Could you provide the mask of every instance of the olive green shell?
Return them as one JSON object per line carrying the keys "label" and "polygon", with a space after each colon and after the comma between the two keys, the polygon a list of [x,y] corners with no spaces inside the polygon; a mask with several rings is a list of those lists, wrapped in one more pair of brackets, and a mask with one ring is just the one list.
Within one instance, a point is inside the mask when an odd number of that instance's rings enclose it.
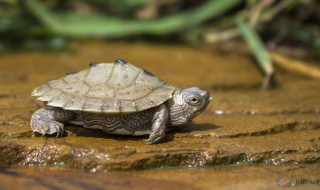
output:
{"label": "olive green shell", "polygon": [[172,94],[175,89],[174,87],[164,82],[152,74],[129,63],[92,63],[90,68],[73,74],[69,74],[57,80],[52,80],[37,88],[32,93],[33,96],[38,96],[38,100],[46,102],[48,106],[62,108],[66,110],[73,110],[89,112],[112,113],[125,113],[141,111],[157,106],[172,98]]}

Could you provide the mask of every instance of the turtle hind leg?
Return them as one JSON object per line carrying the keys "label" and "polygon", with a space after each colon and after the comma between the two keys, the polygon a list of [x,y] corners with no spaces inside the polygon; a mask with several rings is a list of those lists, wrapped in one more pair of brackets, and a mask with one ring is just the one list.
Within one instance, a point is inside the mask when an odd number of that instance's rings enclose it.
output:
{"label": "turtle hind leg", "polygon": [[57,133],[57,137],[61,137],[63,135],[64,131],[64,125],[63,123],[74,118],[75,117],[73,112],[71,111],[67,111],[60,108],[55,108],[48,107],[37,110],[34,114],[33,113],[30,124],[33,131],[36,132],[40,133],[44,135]]}
{"label": "turtle hind leg", "polygon": [[157,143],[163,139],[165,135],[166,130],[166,126],[168,119],[168,111],[167,107],[163,104],[164,105],[159,106],[159,108],[154,115],[152,121],[152,128],[151,126],[152,131],[147,142],[148,144],[152,144]]}

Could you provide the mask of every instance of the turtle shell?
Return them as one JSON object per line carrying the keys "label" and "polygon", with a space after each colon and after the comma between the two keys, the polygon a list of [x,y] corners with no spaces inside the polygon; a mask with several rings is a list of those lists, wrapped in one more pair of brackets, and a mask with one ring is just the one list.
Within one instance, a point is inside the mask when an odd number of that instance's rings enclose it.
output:
{"label": "turtle shell", "polygon": [[76,73],[69,74],[57,80],[52,80],[37,88],[32,93],[33,96],[38,96],[38,100],[46,102],[48,106],[59,107],[68,110],[73,110],[89,112],[110,113],[127,113],[140,111],[157,106],[172,98],[172,94],[175,89],[174,87],[166,83],[150,73],[131,64],[125,62],[121,60],[115,63],[91,63],[90,68]]}

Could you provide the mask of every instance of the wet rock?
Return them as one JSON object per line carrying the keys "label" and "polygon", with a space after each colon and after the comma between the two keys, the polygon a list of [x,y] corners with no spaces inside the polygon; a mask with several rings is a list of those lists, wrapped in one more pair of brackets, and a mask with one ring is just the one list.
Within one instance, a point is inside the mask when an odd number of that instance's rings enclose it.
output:
{"label": "wet rock", "polygon": [[320,129],[320,119],[319,114],[292,114],[262,115],[255,115],[251,116],[245,115],[233,115],[213,116],[209,114],[195,119],[196,122],[209,123],[214,120],[213,130],[209,130],[197,131],[198,127],[188,127],[180,131],[187,132],[184,136],[189,137],[200,137],[207,136],[219,138],[233,138],[251,136],[264,136],[291,131],[291,132],[300,131],[309,131],[307,130],[315,131]]}
{"label": "wet rock", "polygon": [[141,190],[153,189],[157,190],[164,189],[179,189],[183,186],[187,190],[193,190],[198,189],[191,186],[188,186],[178,181],[174,182],[167,181],[163,184],[164,180],[150,179],[132,174],[124,173],[102,174],[82,173],[78,171],[67,170],[62,168],[34,168],[4,168],[0,169],[0,175],[1,189],[6,190],[18,188],[21,189],[93,189],[91,190],[114,189],[128,190],[131,189],[143,189]]}
{"label": "wet rock", "polygon": [[[205,51],[189,47],[169,47],[141,44],[109,44],[90,43],[73,46],[75,53],[64,52],[60,53],[17,53],[13,56],[9,54],[0,55],[0,68],[1,72],[0,79],[0,113],[0,166],[60,166],[94,172],[120,170],[125,171],[172,167],[194,167],[228,165],[268,164],[272,165],[320,163],[320,145],[319,140],[320,118],[320,86],[319,82],[279,72],[277,76],[281,86],[273,90],[263,91],[259,89],[261,77],[250,59],[236,54],[225,55],[215,51]],[[128,61],[148,70],[174,86],[182,87],[195,86],[210,89],[214,99],[205,112],[195,119],[194,123],[179,130],[168,133],[163,143],[154,145],[146,145],[143,140],[148,137],[132,137],[108,135],[96,130],[92,130],[70,125],[66,126],[67,133],[61,138],[39,136],[32,132],[29,124],[32,113],[42,107],[41,103],[30,97],[30,92],[36,87],[48,80],[63,76],[66,72],[80,70],[87,67],[87,63],[96,60],[106,62],[112,62],[115,57],[123,57]],[[12,72],[10,80],[5,77]],[[143,56],[136,52],[145,52]]]}
{"label": "wet rock", "polygon": [[[263,165],[265,166],[230,166],[207,168],[189,168],[154,170],[126,172],[92,173],[88,173],[57,167],[0,168],[0,186],[3,190],[19,188],[20,189],[92,189],[96,190],[105,189],[118,189],[122,190],[133,189],[174,189],[196,190],[203,189],[277,189],[281,187],[294,187],[294,189],[319,189],[319,184],[311,183],[320,177],[320,170],[319,165],[281,166]],[[298,182],[302,180],[308,180],[303,184]]]}

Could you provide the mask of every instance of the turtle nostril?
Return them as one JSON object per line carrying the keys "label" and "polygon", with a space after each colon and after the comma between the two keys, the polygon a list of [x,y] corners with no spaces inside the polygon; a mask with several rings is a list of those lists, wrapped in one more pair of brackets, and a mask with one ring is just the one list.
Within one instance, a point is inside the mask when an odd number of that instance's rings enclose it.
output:
{"label": "turtle nostril", "polygon": [[205,91],[204,95],[203,93],[203,97],[208,99],[211,100],[211,99],[210,95],[208,91]]}

